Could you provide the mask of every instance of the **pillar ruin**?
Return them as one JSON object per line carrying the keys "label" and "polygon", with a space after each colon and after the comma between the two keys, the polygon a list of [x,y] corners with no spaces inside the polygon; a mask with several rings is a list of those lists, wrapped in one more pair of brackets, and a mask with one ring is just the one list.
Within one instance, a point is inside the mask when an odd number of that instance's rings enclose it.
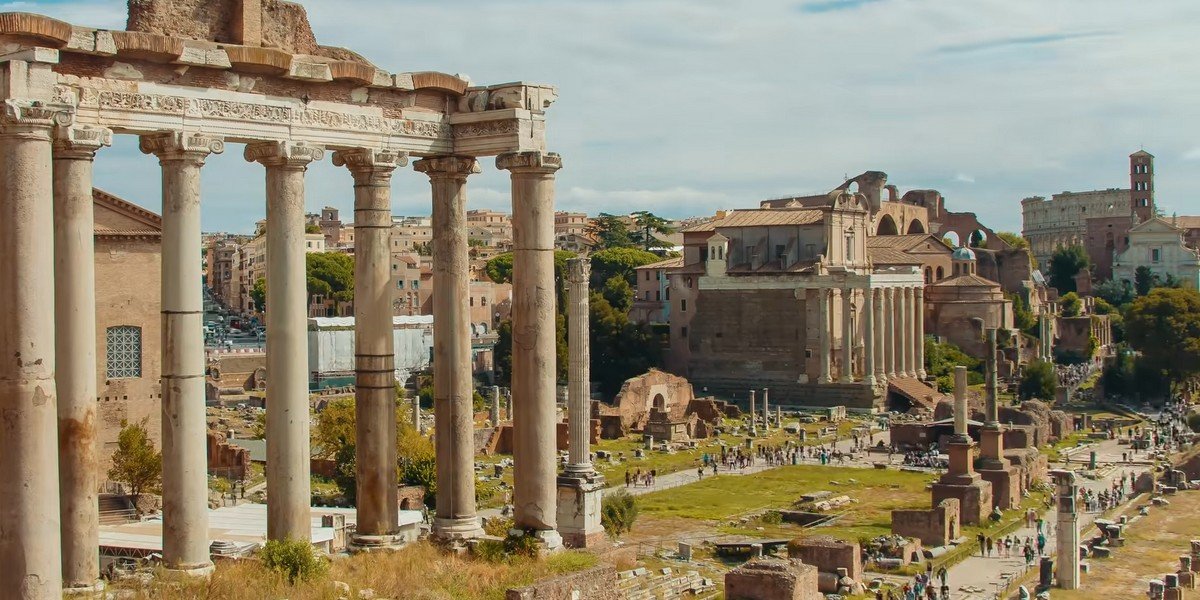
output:
{"label": "pillar ruin", "polygon": [[869,386],[873,387],[878,383],[879,379],[877,372],[876,353],[876,310],[879,306],[875,301],[876,290],[867,287],[863,293],[863,307],[864,329],[863,340],[864,356],[863,381]]}
{"label": "pillar ruin", "polygon": [[841,383],[851,383],[853,379],[854,360],[853,323],[855,310],[853,300],[854,290],[849,288],[841,289],[842,301],[842,365]]}
{"label": "pillar ruin", "polygon": [[1080,538],[1076,500],[1078,496],[1078,487],[1074,472],[1066,470],[1054,470],[1050,472],[1056,484],[1057,508],[1056,542],[1057,546],[1056,579],[1057,587],[1064,589],[1078,589],[1080,585],[1080,559],[1079,552]]}
{"label": "pillar ruin", "polygon": [[0,182],[0,227],[4,229],[0,243],[0,300],[5,308],[0,314],[0,341],[10,354],[0,371],[0,475],[5,484],[6,496],[0,504],[0,521],[5,529],[0,537],[0,587],[14,597],[40,600],[61,598],[62,586],[55,365],[54,236],[51,129],[57,118],[69,125],[69,115],[29,102],[5,100],[0,115],[0,169],[5,175]]}
{"label": "pillar ruin", "polygon": [[749,397],[749,408],[748,413],[750,422],[749,423],[749,431],[751,436],[756,436],[758,431],[757,424],[756,397],[756,391],[752,389],[748,391]]}
{"label": "pillar ruin", "polygon": [[831,363],[832,333],[830,323],[830,309],[832,290],[828,289],[820,289],[816,291],[818,295],[819,347],[819,371],[818,383],[827,384],[831,382]]}
{"label": "pillar ruin", "polygon": [[962,522],[966,524],[980,524],[985,520],[992,507],[992,485],[983,479],[973,468],[974,443],[968,433],[967,378],[966,367],[956,366],[954,373],[954,435],[945,449],[950,458],[949,470],[932,487],[932,506],[937,507],[944,499],[953,498],[959,500]]}
{"label": "pillar ruin", "polygon": [[557,513],[559,529],[565,545],[572,548],[588,548],[602,545],[606,540],[600,513],[604,483],[604,478],[596,472],[590,459],[590,440],[591,430],[589,296],[590,258],[573,258],[567,262],[569,371],[568,390],[569,460],[564,472],[558,479]]}
{"label": "pillar ruin", "polygon": [[469,300],[470,272],[466,217],[466,178],[481,171],[474,158],[450,156],[420,159],[414,163],[414,170],[429,175],[433,197],[433,224],[434,408],[438,487],[436,515],[433,525],[433,536],[442,541],[454,541],[477,537],[483,533],[476,511],[473,430],[473,393],[471,330]]}
{"label": "pillar ruin", "polygon": [[1005,510],[1019,506],[1023,493],[1023,481],[1019,468],[1009,462],[1004,455],[1003,426],[999,421],[998,412],[997,365],[997,329],[989,328],[985,330],[985,367],[986,385],[985,422],[980,431],[980,457],[979,474],[992,485],[992,494],[993,506]]}
{"label": "pillar ruin", "polygon": [[915,329],[914,322],[914,300],[913,287],[904,287],[901,292],[903,297],[902,314],[903,332],[900,341],[902,347],[904,376],[915,377],[916,373],[914,346]]}
{"label": "pillar ruin", "polygon": [[324,148],[293,142],[261,142],[247,145],[244,152],[245,159],[266,166],[266,266],[267,387],[266,439],[267,449],[267,538],[273,540],[309,540],[311,536],[310,411],[308,396],[308,367],[305,220],[305,173],[309,164],[324,157]]}
{"label": "pillar ruin", "polygon": [[491,386],[491,400],[489,418],[493,427],[499,426],[501,421],[501,405],[500,390],[499,386]]}
{"label": "pillar ruin", "polygon": [[914,351],[915,373],[917,378],[923,380],[927,377],[924,365],[924,290],[920,287],[913,288],[914,307],[913,314],[915,333],[912,341]]}
{"label": "pillar ruin", "polygon": [[880,320],[885,330],[881,340],[885,376],[889,379],[896,377],[896,357],[895,353],[897,333],[894,292],[893,288],[885,288],[881,290],[883,308],[882,314],[887,316]]}
{"label": "pillar ruin", "polygon": [[395,168],[408,164],[407,154],[361,148],[335,152],[332,159],[335,165],[348,167],[354,180],[355,214],[355,385],[356,423],[357,529],[350,543],[355,550],[370,550],[397,546],[403,542],[398,533],[398,509],[394,350],[391,298],[390,244],[391,218],[390,181]]}
{"label": "pillar ruin", "polygon": [[549,550],[559,547],[562,539],[557,532],[555,339],[554,208],[554,178],[562,163],[559,154],[534,151],[501,154],[496,160],[497,168],[510,171],[513,209],[513,286],[512,319],[513,331],[512,392],[514,407],[514,527],[537,536]]}
{"label": "pillar ruin", "polygon": [[102,589],[97,558],[99,517],[97,492],[100,478],[97,450],[97,367],[95,273],[93,209],[93,163],[97,149],[111,144],[112,132],[104,127],[56,127],[53,145],[55,348],[55,380],[58,396],[58,470],[61,504],[62,583],[65,591],[79,593]]}
{"label": "pillar ruin", "polygon": [[200,201],[200,170],[209,154],[224,152],[224,143],[221,138],[195,133],[168,132],[140,137],[141,151],[158,157],[162,170],[162,338],[162,446],[163,559],[168,569],[203,576],[211,574],[213,567],[209,554],[204,342],[202,330],[203,306],[201,257],[197,251],[201,246]]}
{"label": "pillar ruin", "polygon": [[768,400],[769,389],[764,387],[762,390],[762,415],[764,432],[768,432],[771,428],[771,424],[769,408],[769,398]]}

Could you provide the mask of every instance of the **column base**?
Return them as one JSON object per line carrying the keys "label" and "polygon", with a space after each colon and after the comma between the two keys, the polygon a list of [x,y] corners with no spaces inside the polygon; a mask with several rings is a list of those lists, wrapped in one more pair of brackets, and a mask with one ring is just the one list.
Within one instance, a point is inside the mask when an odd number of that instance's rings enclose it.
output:
{"label": "column base", "polygon": [[85,598],[100,597],[103,593],[106,586],[104,580],[98,580],[92,584],[87,586],[64,586],[62,591],[64,596],[74,598]]}
{"label": "column base", "polygon": [[542,554],[549,554],[563,549],[563,539],[559,532],[553,529],[547,530],[539,530],[527,531],[520,529],[513,529],[509,531],[509,536],[515,537],[529,535],[535,537],[540,545]]}
{"label": "column base", "polygon": [[406,545],[412,540],[401,534],[385,535],[358,535],[356,534],[351,536],[347,550],[352,553],[388,551],[396,550]]}
{"label": "column base", "polygon": [[466,518],[435,518],[433,523],[431,536],[434,541],[442,543],[455,543],[484,536],[480,517],[468,517]]}
{"label": "column base", "polygon": [[195,578],[209,580],[215,571],[215,565],[211,562],[200,565],[191,565],[174,568],[164,568],[164,572],[167,576],[183,578]]}
{"label": "column base", "polygon": [[921,380],[925,380],[927,376],[927,373],[922,369],[918,370],[916,374],[917,378]]}
{"label": "column base", "polygon": [[558,492],[557,513],[558,531],[566,547],[571,548],[596,548],[608,545],[608,539],[601,523],[601,509],[605,482],[604,477],[597,473],[591,473],[580,476],[566,473],[558,477]]}

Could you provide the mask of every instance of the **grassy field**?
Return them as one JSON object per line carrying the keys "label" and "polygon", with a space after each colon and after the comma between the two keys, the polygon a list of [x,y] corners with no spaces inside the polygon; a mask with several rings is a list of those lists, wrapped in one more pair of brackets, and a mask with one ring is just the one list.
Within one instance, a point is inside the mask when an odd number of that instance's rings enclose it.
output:
{"label": "grassy field", "polygon": [[395,552],[362,554],[334,561],[325,575],[313,580],[290,585],[279,575],[262,567],[258,561],[220,562],[210,582],[192,581],[176,582],[160,576],[147,586],[130,583],[111,584],[109,590],[131,590],[135,600],[261,600],[267,598],[287,598],[291,600],[335,600],[342,596],[335,589],[333,581],[344,582],[351,587],[353,598],[362,589],[373,589],[377,597],[413,600],[504,600],[506,589],[527,585],[539,579],[589,568],[597,563],[595,555],[573,552],[563,552],[542,560],[511,558],[508,562],[492,563],[442,552],[427,543],[418,543]]}

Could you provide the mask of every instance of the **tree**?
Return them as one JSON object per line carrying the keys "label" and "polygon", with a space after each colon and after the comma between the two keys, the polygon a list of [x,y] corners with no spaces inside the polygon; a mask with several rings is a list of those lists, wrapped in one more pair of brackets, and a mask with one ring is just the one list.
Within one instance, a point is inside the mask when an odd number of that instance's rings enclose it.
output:
{"label": "tree", "polygon": [[1098,296],[1094,298],[1093,311],[1096,315],[1108,315],[1112,332],[1113,342],[1120,343],[1125,340],[1125,335],[1124,318],[1120,310],[1102,297]]}
{"label": "tree", "polygon": [[603,285],[612,277],[618,275],[622,277],[632,286],[636,286],[636,268],[663,260],[658,255],[636,248],[610,248],[596,252],[591,255],[592,273],[591,281],[593,287],[599,288]]}
{"label": "tree", "polygon": [[1126,333],[1131,347],[1141,353],[1148,366],[1169,382],[1173,393],[1181,385],[1200,374],[1200,292],[1194,289],[1158,288],[1134,301],[1126,317]]}
{"label": "tree", "polygon": [[1007,295],[1012,304],[1013,308],[1014,324],[1017,329],[1030,335],[1036,336],[1038,324],[1037,319],[1021,295],[1017,293],[1012,293]]}
{"label": "tree", "polygon": [[255,281],[250,292],[251,298],[258,310],[265,313],[266,309],[266,279],[263,277],[259,277]]}
{"label": "tree", "polygon": [[1082,301],[1076,292],[1069,292],[1061,297],[1059,301],[1062,311],[1062,317],[1076,317],[1080,315],[1082,310]]}
{"label": "tree", "polygon": [[1150,268],[1145,266],[1140,266],[1135,269],[1135,276],[1134,287],[1137,297],[1146,296],[1156,286],[1157,278]]}
{"label": "tree", "polygon": [[925,353],[925,369],[928,375],[937,381],[939,391],[946,393],[952,392],[954,386],[953,379],[954,367],[960,365],[968,368],[968,383],[973,385],[983,383],[984,378],[982,361],[968,355],[957,346],[948,342],[937,343],[932,337],[928,336],[924,339]]}
{"label": "tree", "polygon": [[589,222],[586,233],[596,241],[598,248],[603,249],[612,248],[631,247],[635,245],[634,239],[623,217],[601,212],[600,215]]}
{"label": "tree", "polygon": [[1061,247],[1050,257],[1049,272],[1050,285],[1058,290],[1061,294],[1077,291],[1075,277],[1090,264],[1086,251],[1082,245],[1074,245],[1065,247]]}
{"label": "tree", "polygon": [[1018,388],[1018,395],[1021,400],[1038,399],[1050,402],[1054,401],[1057,387],[1055,369],[1052,363],[1044,361],[1036,361],[1029,364],[1022,375]]}
{"label": "tree", "polygon": [[648,211],[638,211],[631,214],[638,230],[633,236],[635,241],[640,242],[644,250],[648,252],[654,248],[668,248],[672,245],[658,238],[653,234],[668,235],[674,232],[668,221]]}
{"label": "tree", "polygon": [[162,455],[155,448],[146,427],[147,418],[137,423],[121,422],[117,448],[112,457],[112,465],[107,474],[109,479],[127,484],[129,488],[129,495],[136,508],[140,494],[158,489],[162,474]]}
{"label": "tree", "polygon": [[1126,280],[1107,280],[1093,287],[1093,296],[1104,300],[1109,304],[1115,307],[1120,307],[1132,302],[1136,296],[1132,284]]}
{"label": "tree", "polygon": [[[639,375],[661,364],[661,340],[647,326],[630,322],[627,311],[617,309],[606,299],[606,295],[615,295],[615,290],[603,289],[592,292],[590,300],[590,325],[591,377],[598,385],[602,393],[608,396],[615,395],[626,379]],[[612,278],[616,285],[625,284],[618,276]]]}
{"label": "tree", "polygon": [[306,272],[308,293],[310,298],[315,295],[323,295],[341,301],[352,301],[354,288],[354,256],[339,252],[306,253]]}
{"label": "tree", "polygon": [[1018,234],[1006,231],[996,232],[996,236],[1016,249],[1029,249],[1029,244],[1027,240]]}
{"label": "tree", "polygon": [[305,226],[305,234],[312,234],[321,233],[321,229],[319,225],[315,224],[309,224]]}
{"label": "tree", "polygon": [[615,490],[608,492],[603,495],[601,511],[601,525],[611,538],[619,537],[623,533],[631,531],[640,511],[639,504],[636,497],[630,494],[623,488],[616,488]]}

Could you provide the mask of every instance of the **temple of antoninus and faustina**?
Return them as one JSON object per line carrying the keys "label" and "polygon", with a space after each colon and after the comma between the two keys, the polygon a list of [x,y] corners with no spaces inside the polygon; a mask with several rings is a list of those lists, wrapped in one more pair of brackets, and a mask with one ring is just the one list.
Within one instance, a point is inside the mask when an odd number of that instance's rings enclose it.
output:
{"label": "temple of antoninus and faustina", "polygon": [[114,135],[139,135],[141,150],[160,165],[162,192],[162,323],[163,559],[168,569],[203,574],[212,569],[208,548],[201,256],[201,172],[208,157],[242,143],[245,159],[263,165],[267,220],[270,391],[267,415],[268,538],[309,538],[310,501],[304,224],[306,167],[327,157],[350,171],[354,182],[358,526],[351,545],[368,550],[397,544],[396,437],[388,237],[391,224],[390,181],[397,169],[408,165],[429,178],[432,196],[438,489],[433,536],[451,540],[478,535],[473,471],[466,184],[487,156],[511,175],[514,229],[513,360],[516,525],[557,545],[555,425],[553,221],[554,179],[562,160],[545,147],[545,111],[557,96],[553,87],[516,83],[480,87],[441,72],[385,72],[349,50],[318,45],[301,7],[277,0],[142,0],[132,2],[126,31],[107,31],[24,13],[0,13],[3,113],[0,117],[0,354],[0,483],[0,589],[5,597],[60,598],[60,589],[96,586],[97,512],[95,305],[92,276],[92,172]]}

